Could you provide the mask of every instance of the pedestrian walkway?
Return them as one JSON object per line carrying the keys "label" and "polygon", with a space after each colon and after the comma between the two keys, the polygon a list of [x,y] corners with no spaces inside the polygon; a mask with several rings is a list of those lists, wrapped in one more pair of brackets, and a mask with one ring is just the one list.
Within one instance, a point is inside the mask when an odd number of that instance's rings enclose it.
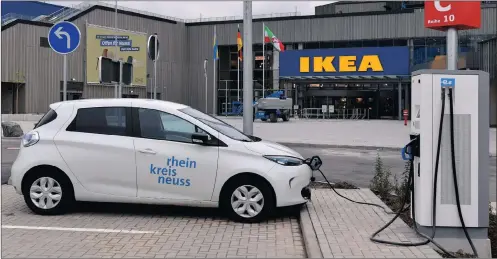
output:
{"label": "pedestrian walkway", "polygon": [[[405,247],[374,243],[369,240],[371,234],[377,230],[393,217],[380,208],[352,203],[338,196],[331,189],[314,189],[312,201],[307,204],[307,209],[303,210],[305,218],[307,212],[311,221],[307,224],[301,222],[307,249],[317,247],[318,251],[307,251],[308,254],[320,255],[325,258],[442,258],[439,254],[427,245],[416,247]],[[377,238],[398,242],[413,242],[420,241],[413,229],[409,228],[401,219],[397,219],[390,227],[380,234]],[[386,206],[377,196],[368,189],[359,189],[355,190],[336,190],[342,194],[354,200],[379,204]],[[313,246],[311,242],[314,238],[318,244]],[[315,231],[307,231],[308,227]],[[309,236],[309,232],[316,237]]]}
{"label": "pedestrian walkway", "polygon": [[[291,119],[287,123],[280,120],[276,123],[265,122],[258,120],[254,121],[253,126],[253,134],[263,139],[285,144],[289,146],[313,146],[331,147],[374,148],[382,148],[399,150],[409,142],[410,126],[405,126],[403,121],[391,120],[341,120],[329,119],[325,120],[307,119]],[[489,128],[489,151],[492,156],[496,156],[496,137],[497,133],[495,128]],[[243,121],[241,117],[224,117],[220,116],[219,118],[243,131]]]}
{"label": "pedestrian walkway", "polygon": [[[404,121],[390,120],[343,120],[329,119],[325,120],[311,119],[292,119],[286,123],[280,120],[276,123],[264,122],[257,120],[253,123],[253,134],[263,139],[280,143],[290,146],[303,146],[328,148],[339,147],[351,148],[374,149],[380,148],[394,150],[400,150],[405,144],[409,142],[410,126],[404,126]],[[489,151],[491,156],[496,156],[496,139],[497,135],[496,128],[489,128]],[[218,118],[243,131],[243,122],[242,117],[228,117],[218,116]],[[14,121],[26,132],[32,129],[36,121]]]}

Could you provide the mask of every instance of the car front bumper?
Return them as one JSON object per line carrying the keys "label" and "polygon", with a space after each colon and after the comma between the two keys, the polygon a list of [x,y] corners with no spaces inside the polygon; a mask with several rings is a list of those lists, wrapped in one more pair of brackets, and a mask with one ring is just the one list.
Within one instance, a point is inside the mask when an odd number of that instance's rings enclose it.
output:
{"label": "car front bumper", "polygon": [[311,197],[311,191],[309,187],[310,183],[311,183],[312,171],[306,164],[301,166],[275,166],[271,171],[271,175],[276,177],[273,180],[273,186],[275,191],[277,207],[282,207],[296,205],[306,203]]}

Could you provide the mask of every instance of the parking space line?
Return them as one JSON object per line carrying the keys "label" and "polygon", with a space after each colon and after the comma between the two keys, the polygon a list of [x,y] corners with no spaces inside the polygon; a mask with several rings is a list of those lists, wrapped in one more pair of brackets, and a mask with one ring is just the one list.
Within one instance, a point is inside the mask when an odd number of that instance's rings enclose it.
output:
{"label": "parking space line", "polygon": [[44,227],[26,226],[6,225],[2,225],[2,229],[17,229],[38,230],[42,230],[63,231],[86,232],[91,232],[112,233],[133,234],[155,234],[159,232],[153,231],[148,231],[130,230],[108,229],[86,228],[75,228],[53,227]]}
{"label": "parking space line", "polygon": [[18,147],[8,147],[5,149],[10,150],[20,150],[20,148]]}

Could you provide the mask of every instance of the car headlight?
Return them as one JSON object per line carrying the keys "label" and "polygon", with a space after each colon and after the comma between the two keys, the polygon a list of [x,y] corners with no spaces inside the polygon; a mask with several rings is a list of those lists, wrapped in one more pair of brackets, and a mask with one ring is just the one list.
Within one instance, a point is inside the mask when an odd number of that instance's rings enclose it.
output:
{"label": "car headlight", "polygon": [[303,160],[295,157],[285,156],[281,156],[265,155],[264,157],[274,162],[284,166],[298,166],[303,164]]}
{"label": "car headlight", "polygon": [[22,139],[22,144],[24,147],[28,147],[33,145],[37,143],[40,140],[39,135],[37,131],[33,131],[35,132],[29,132],[24,135]]}

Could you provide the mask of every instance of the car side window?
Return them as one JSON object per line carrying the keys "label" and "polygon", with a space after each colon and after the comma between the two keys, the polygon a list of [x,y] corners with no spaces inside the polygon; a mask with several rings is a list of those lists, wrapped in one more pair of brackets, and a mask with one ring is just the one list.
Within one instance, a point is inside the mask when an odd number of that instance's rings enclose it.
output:
{"label": "car side window", "polygon": [[189,143],[192,143],[192,134],[197,133],[205,133],[205,132],[193,124],[177,116],[161,111],[149,109],[139,108],[138,112],[140,123],[140,127],[141,137],[146,138],[165,140]]}
{"label": "car side window", "polygon": [[127,136],[127,124],[126,107],[96,107],[94,108],[79,108],[76,117],[66,130],[68,131],[109,135]]}

